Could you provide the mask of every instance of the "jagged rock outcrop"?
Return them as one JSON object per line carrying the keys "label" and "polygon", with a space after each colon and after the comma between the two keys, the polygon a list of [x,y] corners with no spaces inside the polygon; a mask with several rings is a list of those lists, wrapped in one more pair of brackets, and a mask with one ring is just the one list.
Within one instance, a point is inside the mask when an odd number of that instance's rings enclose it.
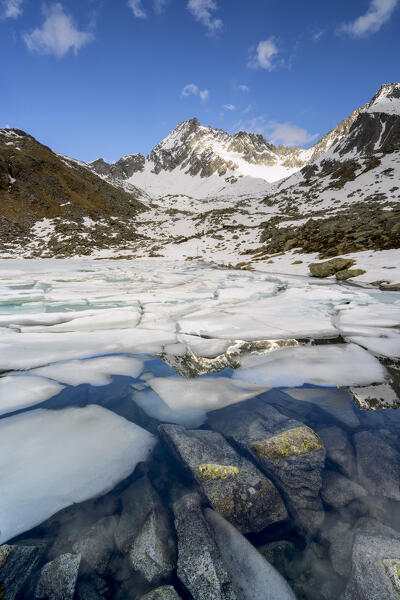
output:
{"label": "jagged rock outcrop", "polygon": [[167,445],[190,473],[212,506],[217,511],[241,531],[245,533],[260,531],[270,525],[286,520],[287,512],[276,486],[249,461],[236,452],[219,433],[205,430],[188,430],[176,425],[161,425],[159,430]]}
{"label": "jagged rock outcrop", "polygon": [[231,439],[252,456],[263,472],[267,474],[277,486],[286,502],[289,512],[296,522],[306,531],[319,529],[323,519],[323,511],[319,494],[322,484],[321,475],[325,459],[325,450],[319,437],[310,429],[298,421],[290,419],[262,400],[256,399],[248,401],[245,405],[234,405],[208,414],[208,421],[212,428],[222,433],[227,439]]}

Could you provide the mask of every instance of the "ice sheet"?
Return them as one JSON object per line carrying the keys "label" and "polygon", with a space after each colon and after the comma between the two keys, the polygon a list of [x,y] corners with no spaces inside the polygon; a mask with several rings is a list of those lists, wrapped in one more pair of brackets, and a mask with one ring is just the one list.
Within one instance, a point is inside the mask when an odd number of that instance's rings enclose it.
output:
{"label": "ice sheet", "polygon": [[2,415],[38,404],[58,394],[63,388],[63,386],[39,376],[29,375],[16,375],[14,376],[7,376],[0,378],[0,415]]}
{"label": "ice sheet", "polygon": [[362,385],[383,382],[386,377],[386,371],[376,358],[355,344],[336,344],[334,345],[302,346],[291,348],[283,348],[265,356],[248,356],[242,363],[242,367],[235,371],[233,378],[254,384],[265,385],[272,387],[297,387],[306,383],[323,386],[339,386]]}
{"label": "ice sheet", "polygon": [[206,411],[211,411],[252,398],[268,390],[268,386],[264,385],[255,385],[237,379],[233,380],[225,377],[207,378],[202,377],[192,380],[172,378],[173,377],[157,377],[147,381],[148,385],[157,393],[168,406],[172,410],[177,411],[188,409],[194,409]]}
{"label": "ice sheet", "polygon": [[144,361],[135,358],[122,356],[109,356],[100,358],[81,360],[76,360],[59,363],[40,368],[33,371],[38,375],[50,378],[62,383],[74,386],[86,383],[96,386],[101,386],[106,385],[111,382],[113,375],[123,375],[133,377],[137,377],[142,373],[144,366]]}
{"label": "ice sheet", "polygon": [[149,432],[101,407],[91,405],[84,408],[72,408],[54,411],[36,410],[0,420],[0,435],[2,442],[2,451],[0,455],[0,471],[2,475],[2,492],[0,496],[0,544],[17,535],[32,528],[66,506],[106,493],[133,471],[139,461],[146,460],[154,445],[155,439]]}

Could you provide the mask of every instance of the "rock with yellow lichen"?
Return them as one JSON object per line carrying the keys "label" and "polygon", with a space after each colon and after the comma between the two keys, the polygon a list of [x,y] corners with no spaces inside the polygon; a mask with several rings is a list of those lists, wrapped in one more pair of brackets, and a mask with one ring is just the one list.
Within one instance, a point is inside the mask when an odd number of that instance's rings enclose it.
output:
{"label": "rock with yellow lichen", "polygon": [[223,434],[227,439],[232,441],[250,455],[262,471],[274,482],[284,498],[290,514],[300,528],[306,532],[315,532],[321,526],[324,516],[320,495],[322,483],[321,473],[325,462],[325,451],[322,441],[314,431],[300,422],[288,417],[261,399],[254,399],[242,404],[236,404],[208,414],[208,421],[212,428]]}
{"label": "rock with yellow lichen", "polygon": [[265,459],[280,459],[307,453],[324,448],[322,442],[318,435],[313,430],[306,426],[301,426],[286,430],[265,440],[255,442],[252,447],[256,454]]}
{"label": "rock with yellow lichen", "polygon": [[205,463],[198,467],[199,474],[202,479],[211,480],[220,480],[225,479],[229,477],[236,477],[239,475],[239,471],[237,467],[225,465]]}
{"label": "rock with yellow lichen", "polygon": [[173,454],[189,472],[212,507],[243,533],[258,532],[271,525],[287,519],[287,511],[280,494],[274,484],[252,462],[241,455],[217,432],[205,430],[189,430],[177,425],[162,425],[159,429],[162,437]]}

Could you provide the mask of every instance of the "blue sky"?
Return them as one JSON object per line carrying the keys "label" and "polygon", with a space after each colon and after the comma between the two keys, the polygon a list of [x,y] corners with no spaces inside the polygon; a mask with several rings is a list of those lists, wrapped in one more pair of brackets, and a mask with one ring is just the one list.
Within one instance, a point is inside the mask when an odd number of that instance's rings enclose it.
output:
{"label": "blue sky", "polygon": [[34,0],[0,0],[0,49],[2,60],[0,107],[0,125],[24,129],[57,151],[87,161],[102,156],[111,162],[128,153],[141,152],[145,154],[182,120],[197,116],[201,122],[233,132],[242,129],[263,133],[268,140],[289,145],[307,145],[333,127],[353,110],[368,101],[382,83],[400,81],[400,0],[338,0],[334,2],[286,0],[64,0],[58,2]]}

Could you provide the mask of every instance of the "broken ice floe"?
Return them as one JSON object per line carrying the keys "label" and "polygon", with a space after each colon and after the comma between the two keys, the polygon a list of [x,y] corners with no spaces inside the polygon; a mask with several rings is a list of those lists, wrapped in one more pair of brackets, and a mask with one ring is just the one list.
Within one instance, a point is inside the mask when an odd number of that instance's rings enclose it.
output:
{"label": "broken ice floe", "polygon": [[56,411],[46,410],[35,410],[0,420],[0,436],[2,440],[2,451],[0,455],[0,471],[2,475],[2,492],[0,496],[0,544],[17,535],[32,528],[66,506],[103,494],[112,489],[117,483],[131,474],[138,462],[145,460],[154,446],[154,438],[150,433],[110,411],[94,405],[83,408],[70,408]]}
{"label": "broken ice floe", "polygon": [[63,386],[42,377],[31,375],[16,375],[14,376],[7,376],[0,378],[0,415],[11,413],[40,403],[56,395],[63,390]]}
{"label": "broken ice floe", "polygon": [[34,372],[38,375],[49,378],[68,385],[75,386],[86,383],[96,386],[101,386],[109,384],[112,380],[112,375],[120,375],[132,377],[137,377],[142,373],[144,366],[144,362],[136,358],[121,356],[107,356],[93,359],[76,360],[59,363],[36,369]]}

